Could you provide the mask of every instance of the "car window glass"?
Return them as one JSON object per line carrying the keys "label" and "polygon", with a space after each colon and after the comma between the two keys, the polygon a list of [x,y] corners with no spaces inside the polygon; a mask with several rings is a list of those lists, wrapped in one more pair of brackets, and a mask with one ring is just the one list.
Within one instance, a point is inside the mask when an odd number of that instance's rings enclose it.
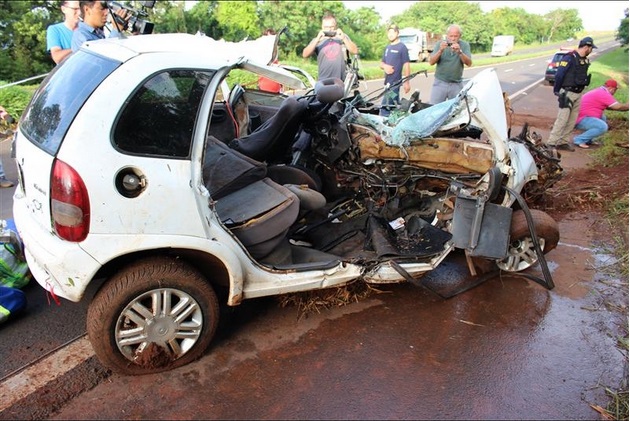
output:
{"label": "car window glass", "polygon": [[54,156],[57,152],[67,131],[76,115],[88,98],[96,88],[113,70],[119,66],[120,62],[114,61],[85,52],[80,51],[67,58],[62,67],[58,65],[43,82],[40,88],[32,99],[31,103],[24,114],[21,124],[22,133],[30,140]]}
{"label": "car window glass", "polygon": [[213,73],[193,70],[169,70],[153,75],[139,88],[130,99],[121,114],[116,124],[113,141],[116,147],[126,153],[155,155],[169,157],[184,158],[189,156],[194,125],[201,100],[206,87]]}

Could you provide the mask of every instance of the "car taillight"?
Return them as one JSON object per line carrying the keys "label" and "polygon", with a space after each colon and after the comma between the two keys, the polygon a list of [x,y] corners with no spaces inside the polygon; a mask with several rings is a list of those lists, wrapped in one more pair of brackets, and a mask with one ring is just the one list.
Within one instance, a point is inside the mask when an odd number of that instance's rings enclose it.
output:
{"label": "car taillight", "polygon": [[78,242],[84,240],[89,232],[90,220],[90,208],[89,199],[85,185],[83,181],[76,171],[69,165],[59,160],[55,160],[52,173],[51,182],[51,213],[54,229],[59,237],[68,241]]}

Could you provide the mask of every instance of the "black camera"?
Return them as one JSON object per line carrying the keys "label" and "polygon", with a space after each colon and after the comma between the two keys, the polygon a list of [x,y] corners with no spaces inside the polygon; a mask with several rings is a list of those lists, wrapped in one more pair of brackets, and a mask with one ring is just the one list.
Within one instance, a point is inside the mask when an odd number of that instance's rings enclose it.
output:
{"label": "black camera", "polygon": [[453,43],[451,42],[447,42],[447,46],[450,46],[448,47],[452,46]]}
{"label": "black camera", "polygon": [[324,31],[324,35],[327,37],[335,37],[337,34],[337,32],[335,31]]}
{"label": "black camera", "polygon": [[[148,16],[148,14],[145,9],[149,9],[154,7],[156,0],[150,1],[140,1],[142,10],[137,10],[115,1],[109,1],[105,2],[113,17],[119,25],[125,25],[123,30],[128,30],[134,34],[150,34],[153,32],[154,24],[144,19]],[[123,21],[120,17],[114,14],[120,9],[126,10],[130,17],[127,22]]]}

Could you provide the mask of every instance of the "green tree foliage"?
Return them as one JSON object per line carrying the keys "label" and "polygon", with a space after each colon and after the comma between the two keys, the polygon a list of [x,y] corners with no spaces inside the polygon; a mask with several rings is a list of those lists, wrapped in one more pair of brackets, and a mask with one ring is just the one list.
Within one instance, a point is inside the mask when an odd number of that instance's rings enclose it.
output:
{"label": "green tree foliage", "polygon": [[490,20],[493,25],[493,36],[500,35],[515,35],[515,43],[524,45],[536,42],[540,42],[545,32],[545,23],[542,16],[528,13],[522,8],[511,8],[508,7],[495,9],[490,12]]}
{"label": "green tree foliage", "polygon": [[462,39],[470,43],[474,52],[492,43],[492,26],[477,3],[431,1],[429,2],[416,2],[403,13],[393,18],[402,27],[414,27],[429,32],[445,34],[449,24],[458,24],[462,29]]}
{"label": "green tree foliage", "polygon": [[477,3],[431,1],[433,2],[416,2],[400,15],[393,18],[402,26],[410,26],[419,28],[429,32],[445,33],[447,26],[454,23],[460,25],[463,31],[463,39],[469,42],[473,51],[486,51],[491,47],[494,36],[504,34],[514,35],[517,43],[529,44],[533,42],[554,41],[570,38],[582,29],[582,22],[576,9],[557,9],[543,16],[530,14],[521,8],[498,8],[484,15]]}
{"label": "green tree foliage", "polygon": [[54,23],[61,13],[59,7],[61,1],[51,2],[40,0],[23,1],[19,0],[1,0],[0,5],[0,63],[0,79],[13,81],[47,72],[53,67],[54,63],[46,51],[46,37],[45,30],[49,24]]}
{"label": "green tree foliage", "polygon": [[547,31],[545,35],[547,35],[546,40],[552,41],[573,38],[576,32],[581,31],[583,28],[581,19],[579,16],[577,9],[556,9],[543,16],[546,24],[545,28]]}
{"label": "green tree foliage", "polygon": [[164,2],[157,1],[152,9],[146,11],[148,15],[145,19],[155,24],[153,33],[186,33],[190,31],[194,32],[199,29],[191,19],[186,17],[185,12],[185,4],[183,0],[178,1]]}
{"label": "green tree foliage", "polygon": [[254,0],[247,0],[243,1],[219,1],[215,11],[217,23],[223,33],[223,37],[229,41],[239,41],[248,38],[258,38],[261,34],[258,23],[257,12],[257,2]]}
{"label": "green tree foliage", "polygon": [[217,21],[216,16],[217,1],[206,1],[198,1],[189,11],[185,12],[185,17],[187,29],[186,33],[195,33],[200,32],[215,39],[219,39],[223,38],[223,33]]}
{"label": "green tree foliage", "polygon": [[[357,44],[362,60],[378,60],[387,42],[385,26],[390,22],[382,22],[374,7],[361,7],[355,10],[348,10],[342,1],[295,1],[277,0],[253,1],[200,0],[192,4],[184,0],[158,0],[153,9],[146,9],[147,16],[138,16],[155,24],[154,33],[202,33],[213,38],[233,41],[257,37],[268,27],[279,31],[286,26],[288,32],[280,38],[279,57],[292,60],[301,56],[302,50],[321,29],[321,18],[328,10],[336,16],[340,27]],[[489,51],[494,35],[505,34],[515,35],[516,43],[551,42],[575,37],[583,26],[576,9],[557,9],[543,16],[531,14],[520,8],[501,8],[489,13],[483,13],[478,3],[459,1],[410,1],[409,9],[390,19],[401,27],[411,26],[442,35],[450,24],[457,23],[463,28],[463,39],[469,42],[474,52]],[[63,16],[60,10],[61,0],[0,0],[0,80],[11,82],[46,73],[55,66],[46,50],[46,28],[51,24],[62,21]],[[628,43],[628,18],[627,13],[617,32],[620,42]],[[139,0],[117,0],[122,4],[138,11],[143,10]],[[314,60],[309,58],[303,63],[309,67]]]}
{"label": "green tree foliage", "polygon": [[16,71],[21,79],[33,75],[47,73],[51,68],[48,60],[50,57],[45,50],[46,40],[46,29],[42,23],[47,11],[36,8],[24,14],[21,19],[14,24],[15,31],[13,57],[15,61]]}
{"label": "green tree foliage", "polygon": [[388,42],[386,34],[386,29],[387,25],[380,23],[380,16],[373,7],[363,7],[348,12],[349,29],[345,27],[342,29],[351,36],[351,39],[358,45],[360,57],[364,59],[371,60],[380,59],[384,49]]}
{"label": "green tree foliage", "polygon": [[321,29],[321,20],[324,13],[330,10],[336,17],[339,25],[353,39],[353,32],[348,29],[347,11],[341,1],[283,1],[274,0],[260,2],[259,17],[262,24],[260,29],[273,28],[277,31],[285,27],[287,28],[287,37],[281,40],[280,47],[281,55],[301,57],[302,50]]}
{"label": "green tree foliage", "polygon": [[621,20],[621,22],[616,34],[616,39],[623,45],[629,45],[629,13],[627,7],[624,12],[625,14],[625,18]]}

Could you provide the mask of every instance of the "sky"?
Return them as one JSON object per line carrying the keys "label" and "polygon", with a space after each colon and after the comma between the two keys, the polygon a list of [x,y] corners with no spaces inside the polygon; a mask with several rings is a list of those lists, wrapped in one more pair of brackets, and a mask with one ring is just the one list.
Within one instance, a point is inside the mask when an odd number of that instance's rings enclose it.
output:
{"label": "sky", "polygon": [[[629,7],[629,1],[600,1],[596,2],[572,1],[470,1],[479,4],[483,12],[488,12],[496,8],[506,7],[523,9],[529,13],[542,15],[548,12],[559,8],[566,9],[570,8],[577,9],[586,31],[609,31],[616,30],[624,16],[624,10]],[[356,9],[362,6],[369,7],[373,6],[385,22],[393,15],[400,14],[416,1],[344,1],[345,6],[350,9]]]}

